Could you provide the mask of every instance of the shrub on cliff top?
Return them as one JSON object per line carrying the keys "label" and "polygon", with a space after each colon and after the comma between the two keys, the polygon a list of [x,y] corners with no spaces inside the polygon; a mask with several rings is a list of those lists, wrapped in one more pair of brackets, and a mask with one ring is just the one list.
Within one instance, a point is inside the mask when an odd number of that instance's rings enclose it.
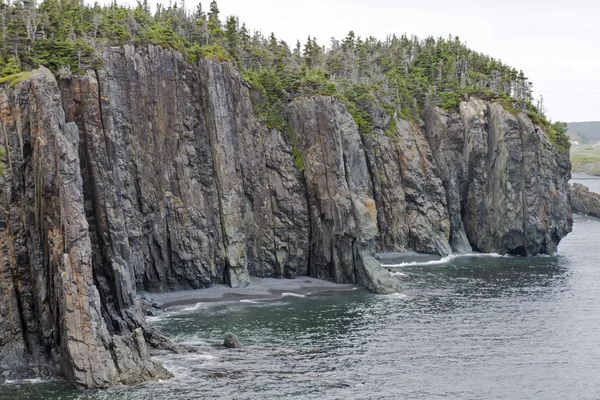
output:
{"label": "shrub on cliff top", "polygon": [[28,79],[32,72],[28,71],[22,71],[24,72],[19,72],[11,75],[0,78],[0,84],[9,83],[10,88],[15,88],[17,84],[23,81],[24,80]]}

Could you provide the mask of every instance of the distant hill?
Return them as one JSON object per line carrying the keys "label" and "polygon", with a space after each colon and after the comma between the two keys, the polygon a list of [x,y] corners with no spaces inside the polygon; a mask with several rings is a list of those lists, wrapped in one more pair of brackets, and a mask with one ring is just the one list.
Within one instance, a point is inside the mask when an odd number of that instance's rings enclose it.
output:
{"label": "distant hill", "polygon": [[593,121],[589,122],[576,122],[568,123],[568,129],[567,134],[570,136],[578,136],[582,138],[587,138],[587,140],[600,140],[600,121]]}

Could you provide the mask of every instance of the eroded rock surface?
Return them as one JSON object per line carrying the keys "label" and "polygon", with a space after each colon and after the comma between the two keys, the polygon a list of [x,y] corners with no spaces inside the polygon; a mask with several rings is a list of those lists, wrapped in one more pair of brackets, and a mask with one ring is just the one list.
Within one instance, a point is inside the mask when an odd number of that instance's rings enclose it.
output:
{"label": "eroded rock surface", "polygon": [[0,324],[0,368],[5,369],[25,368],[28,362],[58,365],[69,382],[80,387],[100,388],[123,384],[139,383],[149,379],[167,378],[171,374],[148,357],[143,328],[144,323],[133,300],[128,271],[122,281],[110,281],[114,293],[121,293],[122,301],[117,314],[109,315],[103,309],[107,300],[94,284],[93,253],[88,223],[84,210],[83,182],[80,168],[78,127],[72,122],[66,123],[59,90],[53,75],[45,67],[33,72],[30,80],[19,85],[16,90],[6,89],[0,92],[0,111],[4,136],[7,144],[9,169],[2,182],[0,246],[1,250],[0,262],[2,317]]}
{"label": "eroded rock surface", "polygon": [[476,251],[524,255],[555,254],[559,241],[572,229],[571,209],[568,199],[568,181],[570,177],[570,165],[568,153],[553,148],[546,135],[523,114],[514,115],[497,104],[492,104],[476,99],[461,103],[459,113],[449,114],[437,109],[429,110],[426,115],[425,132],[437,163],[446,192],[451,223],[451,245],[456,252],[468,251],[469,245]]}
{"label": "eroded rock surface", "polygon": [[44,67],[14,88],[0,86],[0,141],[7,151],[6,173],[0,180],[0,370],[30,369],[35,365],[61,372],[78,387],[104,387],[166,377],[170,374],[150,359],[148,345],[178,350],[146,327],[136,291],[152,292],[203,288],[222,282],[238,288],[248,284],[250,276],[288,278],[307,275],[344,283],[359,283],[380,294],[399,291],[399,280],[378,265],[374,251],[412,251],[442,255],[473,250],[530,255],[553,252],[572,226],[566,185],[570,175],[568,154],[553,149],[546,136],[523,115],[512,115],[497,105],[473,99],[461,104],[459,112],[426,111],[424,128],[373,109],[374,131],[360,134],[345,106],[332,97],[297,98],[286,107],[286,132],[268,129],[252,109],[251,89],[232,65],[203,59],[191,67],[178,53],[151,46],[137,48],[129,45],[105,49],[103,68],[59,83]]}

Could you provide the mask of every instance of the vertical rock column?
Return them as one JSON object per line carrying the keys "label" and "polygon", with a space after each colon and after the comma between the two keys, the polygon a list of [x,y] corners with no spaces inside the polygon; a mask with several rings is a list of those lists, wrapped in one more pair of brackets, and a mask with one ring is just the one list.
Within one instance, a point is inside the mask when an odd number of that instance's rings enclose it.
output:
{"label": "vertical rock column", "polygon": [[336,282],[353,282],[361,284],[374,291],[384,293],[398,291],[398,285],[373,258],[377,231],[377,219],[375,202],[372,197],[372,185],[361,140],[355,123],[342,104],[329,97],[317,97],[310,99],[298,99],[291,104],[288,111],[290,124],[294,139],[303,160],[307,189],[311,227],[309,273],[313,276],[324,279],[332,279]]}
{"label": "vertical rock column", "polygon": [[[19,84],[15,90],[4,87],[1,96],[3,103],[13,104],[12,120],[3,113],[0,122],[9,157],[9,184],[12,188],[12,197],[2,197],[3,220],[7,222],[0,227],[4,256],[0,264],[0,276],[6,277],[9,273],[13,284],[2,288],[2,293],[12,297],[9,314],[12,321],[20,321],[20,327],[12,330],[12,345],[0,348],[0,361],[8,354],[18,352],[24,353],[21,359],[34,358],[39,354],[49,363],[58,362],[67,380],[77,387],[102,388],[124,383],[136,383],[169,376],[169,372],[149,359],[142,330],[137,321],[123,312],[122,316],[128,329],[115,334],[106,323],[102,298],[96,287],[92,265],[92,250],[88,223],[86,219],[78,150],[79,138],[77,126],[73,123],[66,124],[59,90],[53,75],[44,67],[32,73],[30,80]],[[27,253],[20,256],[18,262],[11,254],[11,237],[20,230],[8,228],[19,225],[18,220],[29,220],[22,232],[17,233],[21,241],[25,237],[23,249],[27,249]],[[25,287],[29,293],[21,292]]]}
{"label": "vertical rock column", "polygon": [[451,244],[456,251],[468,250],[463,237],[468,238],[470,244],[476,251],[516,254],[526,256],[555,253],[559,242],[571,230],[572,222],[567,183],[570,178],[570,164],[567,152],[553,147],[546,134],[524,114],[508,112],[500,105],[473,98],[460,104],[459,112],[449,114],[437,109],[428,110],[426,114],[426,135],[434,152],[444,185],[447,189],[448,207],[452,225]]}

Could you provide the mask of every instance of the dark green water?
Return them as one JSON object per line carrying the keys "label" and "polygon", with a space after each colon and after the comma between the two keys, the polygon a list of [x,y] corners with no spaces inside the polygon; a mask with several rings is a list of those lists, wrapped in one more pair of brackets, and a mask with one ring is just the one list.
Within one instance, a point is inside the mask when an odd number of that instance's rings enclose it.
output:
{"label": "dark green water", "polygon": [[[0,399],[279,399],[600,399],[600,221],[576,216],[575,231],[560,244],[560,256],[528,259],[497,257],[456,258],[445,264],[404,266],[400,270],[408,276],[403,295],[379,296],[360,290],[296,297],[284,297],[273,301],[200,304],[151,323],[179,341],[200,345],[204,351],[201,355],[162,356],[161,360],[177,376],[173,380],[100,392],[74,392],[57,383],[16,383],[0,386]],[[227,350],[214,347],[227,331],[235,332],[246,347],[240,350]]]}

